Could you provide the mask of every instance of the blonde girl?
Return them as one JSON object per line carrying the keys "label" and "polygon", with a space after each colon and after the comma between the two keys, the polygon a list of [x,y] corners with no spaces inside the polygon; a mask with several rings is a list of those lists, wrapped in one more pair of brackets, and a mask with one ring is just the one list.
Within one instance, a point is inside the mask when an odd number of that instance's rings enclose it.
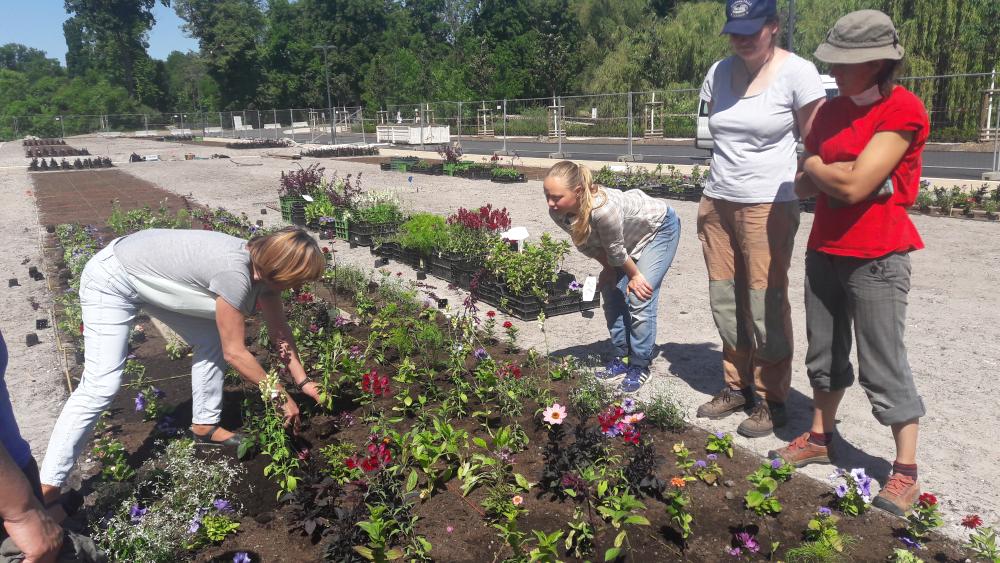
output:
{"label": "blonde girl", "polygon": [[618,191],[597,186],[588,167],[562,160],[549,170],[543,184],[551,218],[570,235],[577,249],[603,266],[598,285],[602,292],[604,312],[615,352],[605,371],[598,373],[601,378],[610,381],[622,378],[621,389],[626,394],[636,393],[650,378],[650,366],[655,350],[658,300],[660,287],[677,250],[681,223],[673,209],[661,200],[652,198],[640,190]]}

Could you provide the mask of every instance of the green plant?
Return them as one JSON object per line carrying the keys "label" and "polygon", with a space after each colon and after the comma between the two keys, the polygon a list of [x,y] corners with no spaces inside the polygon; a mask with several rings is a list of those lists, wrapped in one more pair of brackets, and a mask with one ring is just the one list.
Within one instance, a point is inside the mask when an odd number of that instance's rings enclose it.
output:
{"label": "green plant", "polygon": [[102,464],[102,474],[105,479],[121,482],[129,480],[135,476],[135,471],[129,464],[127,460],[127,451],[121,441],[108,437],[102,437],[95,440],[93,451],[94,456],[101,460]]}
{"label": "green plant", "polygon": [[445,219],[441,216],[429,213],[416,213],[400,226],[398,237],[398,241],[403,248],[414,251],[422,255],[429,255],[443,243],[447,232]]}
{"label": "green plant", "polygon": [[538,530],[531,530],[535,536],[537,544],[529,553],[529,563],[560,563],[558,549],[558,544],[564,533],[560,530],[547,534]]}
{"label": "green plant", "polygon": [[384,200],[372,201],[360,206],[351,211],[350,218],[355,221],[365,223],[381,225],[401,222],[403,218],[403,213],[398,203],[394,200]]}
{"label": "green plant", "polygon": [[890,563],[924,563],[924,560],[918,557],[911,552],[897,547],[889,558]]}
{"label": "green plant", "polygon": [[690,497],[685,489],[686,483],[685,478],[675,478],[671,480],[672,488],[667,491],[663,496],[663,500],[666,506],[666,511],[670,518],[671,522],[675,524],[681,533],[681,537],[685,540],[692,534],[691,525],[693,518],[687,508],[691,501]]}
{"label": "green plant", "polygon": [[734,456],[733,438],[731,434],[718,432],[707,435],[708,436],[705,450],[709,453],[724,454],[730,459]]}
{"label": "green plant", "polygon": [[570,529],[563,544],[569,555],[582,559],[594,550],[594,528],[589,522],[583,519],[583,512],[576,506],[574,513],[574,518],[568,525]]}
{"label": "green plant", "polygon": [[360,479],[363,475],[363,471],[359,466],[351,467],[346,461],[355,454],[355,448],[352,444],[346,443],[333,443],[323,446],[319,451],[320,456],[326,461],[326,463],[322,473],[337,483],[344,484]]}
{"label": "green plant", "polygon": [[684,473],[688,473],[695,464],[696,462],[693,457],[690,450],[685,446],[684,442],[679,442],[673,445],[672,449],[674,453],[676,466]]}
{"label": "green plant", "polygon": [[248,428],[253,430],[253,437],[247,436],[241,443],[238,449],[238,457],[244,457],[250,449],[256,446],[271,460],[264,470],[265,476],[270,477],[279,487],[278,496],[294,491],[298,484],[298,478],[294,473],[299,468],[300,462],[285,428],[282,407],[288,396],[277,388],[278,379],[276,371],[271,371],[264,380],[260,382],[260,395],[264,405],[263,414],[246,416]]}
{"label": "green plant", "polygon": [[171,360],[178,360],[188,355],[191,351],[191,347],[185,342],[178,337],[168,333],[165,344],[165,350],[167,357]]}
{"label": "green plant", "polygon": [[486,265],[488,269],[503,280],[508,290],[515,295],[525,295],[532,294],[542,300],[547,300],[551,285],[556,281],[561,264],[569,249],[569,243],[565,241],[555,241],[548,233],[544,233],[537,244],[524,244],[520,252],[513,249],[508,244],[501,241],[494,243],[486,259]]}
{"label": "green plant", "polygon": [[[210,514],[202,517],[192,538],[189,539],[186,546],[188,549],[195,550],[213,543],[219,543],[223,541],[230,535],[236,532],[240,527],[240,523],[232,519],[229,515],[223,514]],[[193,522],[191,527],[194,527],[195,522]]]}
{"label": "green plant", "polygon": [[[581,418],[587,418],[598,413],[607,405],[612,402],[614,397],[611,388],[603,384],[596,378],[591,370],[587,370],[581,375],[574,388],[570,391],[569,398],[570,405],[577,411]],[[648,420],[650,415],[647,406],[646,414]]]}
{"label": "green plant", "polygon": [[[454,428],[451,424],[438,417],[432,417],[430,428],[419,429],[415,428],[402,437],[402,455],[401,462],[402,466],[414,465],[421,470],[427,480],[420,493],[420,499],[427,499],[438,486],[442,485],[453,477],[461,462],[461,451],[467,448],[468,432]],[[415,468],[410,472],[406,485],[406,491],[413,491],[421,481]]]}
{"label": "green plant", "polygon": [[973,552],[980,558],[991,563],[1000,563],[1000,545],[998,545],[998,535],[996,530],[990,526],[983,526],[981,518],[977,515],[970,515],[963,518],[962,525],[970,530],[969,542],[964,546]]}
{"label": "green plant", "polygon": [[922,493],[914,505],[912,510],[906,519],[907,523],[906,531],[909,538],[919,543],[927,540],[931,531],[944,523],[939,511],[939,506],[936,497],[930,493]]}
{"label": "green plant", "polygon": [[829,509],[821,508],[814,517],[810,520],[804,533],[805,543],[787,551],[786,556],[790,562],[813,563],[833,562],[842,561],[845,549],[855,541],[851,536],[841,535],[837,528],[838,517],[832,514]]}
{"label": "green plant", "polygon": [[597,507],[598,513],[616,529],[620,530],[613,542],[613,546],[606,551],[604,561],[613,561],[622,555],[623,546],[627,546],[630,551],[631,547],[628,541],[628,534],[626,526],[635,525],[647,526],[651,524],[647,518],[637,513],[646,510],[645,505],[634,496],[618,488],[608,491],[608,486],[606,481],[598,485],[597,493],[601,503]]}
{"label": "green plant", "polygon": [[519,176],[519,172],[516,168],[499,166],[492,168],[491,173],[492,178],[515,179]]}
{"label": "green plant", "polygon": [[304,209],[306,221],[310,224],[318,222],[321,217],[333,217],[337,215],[338,211],[325,193],[319,193],[311,197],[314,200],[306,203]]}
{"label": "green plant", "polygon": [[381,505],[369,505],[369,519],[356,524],[368,535],[368,544],[363,546],[355,546],[354,550],[367,560],[378,562],[391,561],[403,558],[405,552],[398,547],[390,548],[393,539],[398,533],[396,522],[388,513],[388,507]]}
{"label": "green plant", "polygon": [[775,515],[781,512],[782,506],[776,495],[779,483],[789,479],[795,468],[789,464],[783,463],[777,459],[764,463],[753,473],[746,478],[754,486],[745,495],[746,507],[760,516]]}
{"label": "green plant", "polygon": [[662,392],[659,392],[647,401],[642,402],[641,409],[645,414],[645,421],[662,430],[676,432],[682,430],[686,424],[684,410],[679,403]]}

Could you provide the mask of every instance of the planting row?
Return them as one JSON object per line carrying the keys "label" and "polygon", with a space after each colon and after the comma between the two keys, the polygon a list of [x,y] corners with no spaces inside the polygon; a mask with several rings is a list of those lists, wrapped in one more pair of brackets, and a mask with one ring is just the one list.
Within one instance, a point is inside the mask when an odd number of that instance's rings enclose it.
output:
{"label": "planting row", "polygon": [[1000,206],[1000,186],[990,189],[988,185],[984,184],[977,188],[966,190],[958,186],[954,186],[950,189],[942,187],[931,188],[930,183],[924,179],[921,184],[914,208],[925,214],[932,214],[944,216],[956,216],[997,221],[1000,217],[998,210]]}
{"label": "planting row", "polygon": [[291,146],[292,142],[288,139],[240,139],[226,143],[226,148],[233,149],[248,149],[271,148],[283,148]]}
{"label": "planting row", "polygon": [[72,147],[60,146],[42,146],[38,147],[30,147],[25,149],[25,156],[30,158],[39,157],[53,157],[76,156],[86,156],[90,154],[86,148],[77,149]]}
{"label": "planting row", "polygon": [[279,193],[290,220],[319,230],[328,238],[340,238],[362,246],[377,245],[377,254],[403,262],[444,280],[477,293],[480,298],[522,319],[533,319],[543,312],[548,315],[576,312],[598,306],[599,300],[582,303],[580,296],[581,284],[559,270],[569,249],[568,243],[554,241],[544,234],[538,244],[525,244],[519,251],[504,240],[502,234],[512,226],[507,209],[496,209],[488,204],[472,210],[461,208],[447,218],[429,213],[416,213],[407,219],[393,194],[367,192],[361,188],[361,176],[327,179],[319,164],[282,174]]}
{"label": "planting row", "polygon": [[48,160],[44,159],[33,159],[28,167],[29,171],[73,170],[113,167],[113,163],[109,157],[95,157],[82,159],[76,158],[72,163],[64,158],[58,162],[53,158]]}
{"label": "planting row", "polygon": [[[863,470],[837,471],[827,485],[794,476],[793,468],[778,461],[766,462],[734,447],[732,436],[688,429],[676,405],[664,395],[643,402],[615,397],[580,360],[550,356],[547,338],[543,350],[521,350],[517,327],[491,310],[480,311],[474,299],[439,312],[437,296],[425,286],[406,282],[388,270],[369,272],[337,264],[328,251],[329,268],[318,285],[283,295],[288,322],[318,400],[310,402],[288,383],[282,356],[264,326],[250,324],[248,343],[269,377],[257,389],[227,377],[228,404],[239,406],[243,438],[237,451],[197,452],[177,429],[188,421],[177,407],[189,390],[184,379],[162,377],[184,368],[159,368],[161,354],[136,334],[126,389],[97,431],[93,457],[101,465],[85,510],[94,539],[115,561],[262,561],[266,554],[292,561],[462,561],[471,559],[516,562],[692,560],[882,560],[907,561],[997,557],[996,533],[974,515],[965,520],[972,533],[965,551],[932,532],[941,523],[938,500],[928,493],[919,499],[910,518],[901,522],[869,508],[872,480]],[[76,259],[102,243],[95,229],[59,226],[64,255]],[[203,226],[232,233],[251,232],[247,220],[220,211],[202,216]],[[284,427],[282,378],[302,408],[304,424],[298,435]],[[120,433],[122,428],[144,433],[141,439]]]}
{"label": "planting row", "polygon": [[353,157],[376,156],[380,153],[378,147],[372,146],[342,146],[338,147],[332,147],[328,148],[324,147],[302,150],[300,154],[305,157],[327,158],[332,157]]}
{"label": "planting row", "polygon": [[66,143],[64,139],[60,138],[27,138],[22,140],[22,146],[26,147],[47,146],[65,145]]}

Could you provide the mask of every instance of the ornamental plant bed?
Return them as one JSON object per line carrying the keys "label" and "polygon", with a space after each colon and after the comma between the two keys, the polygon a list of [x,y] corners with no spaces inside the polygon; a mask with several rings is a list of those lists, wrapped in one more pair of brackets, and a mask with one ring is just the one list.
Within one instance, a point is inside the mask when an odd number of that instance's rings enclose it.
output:
{"label": "ornamental plant bed", "polygon": [[[426,305],[434,296],[393,276],[337,267],[313,290],[289,294],[285,306],[304,363],[322,392],[318,404],[293,390],[304,417],[297,436],[283,430],[272,390],[281,362],[267,334],[254,320],[248,328],[250,350],[271,374],[262,390],[227,378],[222,425],[245,433],[242,461],[232,448],[195,447],[193,463],[176,431],[191,421],[187,360],[167,361],[154,334],[135,346],[132,374],[115,400],[95,440],[97,469],[85,479],[86,507],[74,517],[119,561],[234,561],[315,561],[639,561],[793,560],[814,520],[836,529],[839,549],[827,559],[883,560],[903,545],[897,538],[906,522],[872,509],[834,521],[816,511],[834,500],[830,485],[795,475],[733,445],[725,435],[713,435],[686,425],[669,397],[657,396],[644,403],[617,398],[576,361],[519,349],[514,328],[491,313],[464,308],[447,318]],[[961,561],[970,553],[930,532],[919,555],[926,560]],[[773,515],[747,509],[747,499],[756,501],[748,475],[768,490]],[[166,498],[145,487],[156,468],[171,475]],[[159,390],[139,399],[144,379]],[[219,533],[221,518],[239,526]],[[218,539],[203,535],[212,526]]]}
{"label": "ornamental plant bed", "polygon": [[352,221],[349,225],[349,240],[361,246],[371,246],[375,239],[395,234],[398,230],[401,223],[396,221],[387,223],[374,223],[358,221]]}

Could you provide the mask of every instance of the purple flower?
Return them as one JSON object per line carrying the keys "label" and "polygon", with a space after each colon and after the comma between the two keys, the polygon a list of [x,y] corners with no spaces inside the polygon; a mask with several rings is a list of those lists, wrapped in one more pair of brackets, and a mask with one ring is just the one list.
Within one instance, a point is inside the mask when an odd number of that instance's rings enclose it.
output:
{"label": "purple flower", "polygon": [[480,347],[475,350],[474,355],[477,360],[481,362],[489,358],[489,354],[484,348]]}
{"label": "purple flower", "polygon": [[578,282],[574,280],[569,285],[569,290],[574,292],[578,292],[582,291],[583,285]]}
{"label": "purple flower", "polygon": [[832,512],[830,508],[824,507],[820,507],[818,510],[818,514],[823,517],[828,517],[832,515]]}
{"label": "purple flower", "polygon": [[835,487],[834,491],[838,498],[844,498],[848,494],[849,490],[846,484],[841,483]]}
{"label": "purple flower", "polygon": [[723,439],[725,436],[726,435],[722,432],[717,432],[714,434],[716,438],[721,439]]}
{"label": "purple flower", "polygon": [[860,483],[868,478],[863,468],[855,468],[851,469],[850,473],[854,480],[860,484]]}
{"label": "purple flower", "polygon": [[626,414],[632,414],[637,406],[637,402],[632,398],[625,398],[622,403],[622,408]]}
{"label": "purple flower", "polygon": [[349,321],[346,317],[339,316],[335,318],[333,322],[334,326],[338,328],[343,326],[349,323]]}
{"label": "purple flower", "polygon": [[759,544],[752,534],[745,532],[741,532],[736,535],[736,538],[744,548],[753,553],[757,553],[760,548]]}
{"label": "purple flower", "polygon": [[727,548],[726,551],[729,555],[735,557],[739,557],[742,553],[740,548],[738,547],[730,547],[732,548]]}
{"label": "purple flower", "polygon": [[899,539],[908,547],[914,549],[922,549],[922,545],[915,540],[907,536],[903,536]]}
{"label": "purple flower", "polygon": [[707,465],[706,461],[702,460],[697,460],[694,465],[700,469],[703,469],[707,467]]}
{"label": "purple flower", "polygon": [[717,454],[711,453],[706,456],[708,460],[708,461],[715,462],[718,458]]}
{"label": "purple flower", "polygon": [[782,464],[782,462],[780,458],[776,458],[776,459],[771,460],[770,464],[772,469],[776,470],[781,468]]}
{"label": "purple flower", "polygon": [[245,552],[237,552],[233,558],[233,563],[251,563],[251,557]]}
{"label": "purple flower", "polygon": [[200,517],[194,517],[190,522],[187,531],[189,534],[193,534],[197,533],[201,526]]}
{"label": "purple flower", "polygon": [[212,502],[214,508],[221,513],[227,513],[234,512],[230,502],[223,499],[217,499]]}
{"label": "purple flower", "polygon": [[132,524],[138,524],[144,516],[148,513],[149,509],[147,508],[143,508],[138,505],[133,505],[130,510],[130,519]]}
{"label": "purple flower", "polygon": [[135,411],[140,412],[144,411],[146,407],[146,399],[143,393],[139,392],[135,399]]}
{"label": "purple flower", "polygon": [[166,397],[166,393],[159,389],[160,388],[153,387],[152,390],[155,397],[159,399],[162,399]]}

